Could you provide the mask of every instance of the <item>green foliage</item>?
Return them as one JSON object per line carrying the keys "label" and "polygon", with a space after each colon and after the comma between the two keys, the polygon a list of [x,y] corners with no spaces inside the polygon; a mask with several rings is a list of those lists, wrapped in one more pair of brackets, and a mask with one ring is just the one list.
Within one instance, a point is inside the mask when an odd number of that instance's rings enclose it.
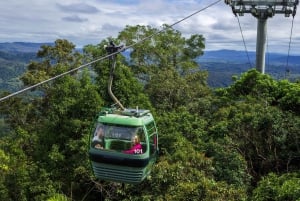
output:
{"label": "green foliage", "polygon": [[144,38],[154,35],[150,40],[146,40],[139,44],[137,44],[131,48],[130,57],[131,57],[130,64],[132,70],[138,78],[145,83],[145,92],[149,95],[152,105],[159,110],[166,111],[188,104],[193,103],[195,99],[208,95],[210,91],[207,86],[206,82],[207,76],[207,72],[195,70],[198,66],[198,65],[195,59],[203,54],[204,44],[204,39],[202,35],[193,35],[187,39],[182,37],[181,33],[164,24],[164,30],[157,35],[158,30],[149,26],[141,26],[128,26],[119,34],[118,39],[122,41],[127,45]]}
{"label": "green foliage", "polygon": [[9,163],[9,156],[6,155],[4,151],[0,149],[0,163],[1,161],[0,165],[0,169],[2,173],[8,172],[9,170],[8,161]]}
{"label": "green foliage", "polygon": [[279,81],[277,87],[277,100],[278,104],[283,110],[292,111],[298,115],[300,115],[300,82],[293,83],[289,82],[286,80],[281,80],[283,81]]}
{"label": "green foliage", "polygon": [[[248,164],[248,170],[254,178],[253,183],[259,180],[261,176],[268,174],[270,172],[281,172],[295,170],[299,168],[298,162],[299,150],[298,144],[299,140],[298,134],[300,131],[298,109],[294,109],[293,105],[297,105],[299,97],[298,93],[299,87],[296,83],[289,83],[286,81],[274,81],[269,76],[259,74],[256,70],[251,70],[244,74],[230,88],[216,91],[223,100],[223,105],[214,115],[214,119],[218,121],[212,133],[218,136],[224,134],[232,138],[233,142]],[[291,97],[289,102],[287,97]]]}
{"label": "green foliage", "polygon": [[[212,117],[212,124],[209,130],[209,135],[213,137],[207,144],[209,156],[214,156],[216,171],[215,176],[219,179],[238,183],[243,182],[247,171],[252,177],[251,182],[254,184],[260,180],[263,176],[271,172],[291,172],[299,169],[299,142],[299,114],[297,106],[299,97],[298,92],[300,86],[296,83],[291,83],[285,80],[281,81],[276,81],[265,75],[262,75],[254,70],[250,70],[242,75],[233,85],[225,89],[220,89],[216,91],[218,98],[215,102],[216,109]],[[282,199],[276,197],[273,186],[277,185],[275,180],[268,179],[259,184],[258,190],[254,190],[253,200],[293,200],[287,196]],[[238,158],[247,163],[247,170],[242,168],[246,166],[237,166],[240,162],[234,165]],[[225,164],[220,159],[226,155]],[[221,143],[231,145],[227,149]],[[233,158],[230,157],[237,153],[239,157]],[[268,193],[268,189],[273,189],[272,193]],[[237,169],[236,174],[232,174],[234,169]],[[231,163],[227,165],[227,157]],[[286,181],[286,178],[282,178],[282,182]]]}
{"label": "green foliage", "polygon": [[[194,114],[189,112],[186,107],[180,107],[175,111],[165,112],[161,114],[157,117],[157,122],[159,126],[160,136],[160,145],[166,150],[170,153],[174,152],[177,148],[177,144],[175,142],[177,141],[177,137],[181,135],[194,144],[195,148],[199,146],[202,142],[202,137],[207,135],[205,129],[207,125],[206,120]],[[180,135],[175,135],[175,133],[180,133]]]}
{"label": "green foliage", "polygon": [[1,200],[45,200],[48,194],[56,190],[54,190],[55,183],[48,179],[49,174],[34,161],[35,152],[34,148],[36,145],[36,139],[29,135],[29,133],[19,128],[16,133],[3,138],[3,142],[1,143],[1,147],[3,147],[3,150],[9,150],[7,155],[8,169],[3,176],[5,177],[0,179],[1,183],[0,187],[1,191]]}
{"label": "green foliage", "polygon": [[28,66],[26,73],[22,75],[21,79],[25,85],[32,85],[55,76],[73,68],[78,67],[81,63],[81,55],[75,51],[75,45],[66,40],[59,39],[55,41],[54,46],[47,45],[43,45],[39,51],[38,50],[37,57],[41,59],[38,61],[32,61]]}
{"label": "green foliage", "polygon": [[229,92],[236,96],[243,96],[250,95],[254,97],[259,97],[262,99],[267,99],[268,102],[269,101],[273,101],[272,99],[270,100],[268,98],[274,97],[273,93],[275,88],[276,88],[276,83],[269,75],[260,73],[254,69],[251,70],[243,74],[240,79],[235,82],[229,89]]}
{"label": "green foliage", "polygon": [[258,100],[265,101],[265,103],[271,105],[275,106],[279,106],[282,110],[292,111],[298,115],[299,115],[300,101],[300,83],[291,83],[286,80],[276,81],[269,76],[265,74],[261,74],[255,70],[250,70],[242,75],[240,79],[235,82],[232,86],[227,89],[225,93],[226,93],[233,98],[244,98],[249,96]]}
{"label": "green foliage", "polygon": [[[43,164],[44,167],[50,174],[52,180],[59,182],[63,192],[67,192],[74,191],[73,196],[82,196],[81,186],[81,182],[85,182],[91,176],[84,178],[79,175],[85,172],[84,176],[87,176],[90,169],[87,154],[87,150],[88,138],[93,118],[100,108],[103,102],[97,93],[96,88],[92,85],[86,72],[84,72],[78,81],[68,76],[60,82],[56,83],[56,87],[52,89],[50,95],[47,100],[48,104],[48,109],[44,112],[48,118],[44,120],[40,135],[40,142],[37,147],[41,158],[45,160]],[[84,169],[78,173],[78,168]]]}
{"label": "green foliage", "polygon": [[210,94],[210,92],[205,82],[206,78],[206,74],[202,72],[193,72],[182,76],[174,69],[164,69],[159,71],[157,75],[153,76],[148,83],[145,88],[150,97],[151,101],[155,107],[160,110],[165,111],[172,110],[181,106],[188,106],[196,101],[195,100]]}
{"label": "green foliage", "polygon": [[[91,80],[87,72],[82,72],[77,76],[66,76],[47,86],[42,86],[43,96],[37,97],[29,102],[25,99],[19,98],[12,99],[1,106],[1,110],[5,115],[7,122],[16,132],[16,135],[9,136],[5,142],[10,149],[12,159],[9,168],[13,170],[6,175],[0,186],[4,188],[3,192],[7,192],[5,195],[6,200],[45,200],[57,192],[64,192],[73,194],[73,198],[82,197],[83,192],[81,182],[85,183],[91,176],[84,178],[80,174],[89,175],[89,165],[86,150],[87,142],[93,117],[101,107],[102,101],[99,95],[96,91],[96,87],[91,84]],[[38,81],[76,66],[80,63],[80,56],[73,52],[74,46],[66,41],[62,40],[57,40],[54,47],[44,46],[39,53],[41,59],[40,63],[34,62],[30,64],[29,70],[23,77],[26,84],[33,84]],[[48,67],[43,64],[49,63]],[[81,167],[82,171],[78,171]]]}
{"label": "green foliage", "polygon": [[[207,122],[199,116],[189,113],[186,107],[181,107],[176,111],[166,112],[158,116],[157,121],[160,128],[160,145],[161,155],[157,164],[153,170],[153,174],[146,182],[141,184],[138,189],[145,189],[141,192],[139,192],[136,187],[128,187],[130,194],[123,195],[119,200],[151,200],[154,196],[156,200],[245,200],[246,196],[246,190],[245,186],[247,181],[245,177],[245,164],[240,155],[235,152],[231,153],[235,149],[224,151],[218,155],[215,153],[211,153],[211,157],[208,157],[207,145],[201,140],[206,138],[207,134],[204,130]],[[213,145],[215,152],[224,147],[224,143],[220,142],[219,146]],[[223,173],[222,168],[224,168],[223,178],[215,172]],[[220,161],[224,161],[223,165],[219,165]],[[226,161],[224,160],[226,154]]]}
{"label": "green foliage", "polygon": [[[299,135],[300,131],[299,104],[299,83],[291,83],[285,80],[277,81],[254,70],[247,71],[229,87],[212,91],[206,84],[207,72],[191,70],[198,67],[194,59],[203,54],[204,38],[200,35],[193,35],[186,40],[179,32],[165,25],[166,30],[141,44],[132,47],[131,59],[128,64],[120,53],[117,57],[116,69],[114,73],[113,91],[126,106],[150,109],[154,112],[159,130],[160,157],[148,178],[138,186],[126,185],[96,180],[92,173],[87,154],[88,141],[94,117],[102,106],[113,104],[107,92],[107,86],[110,69],[110,60],[93,63],[93,73],[97,74],[91,78],[89,71],[81,71],[61,78],[39,87],[39,95],[31,97],[23,97],[13,98],[0,105],[1,117],[1,128],[7,129],[7,133],[0,136],[0,200],[95,200],[99,199],[114,200],[230,200],[234,201],[247,200],[299,200]],[[76,67],[84,61],[94,60],[106,54],[103,46],[112,40],[117,44],[121,41],[130,44],[159,31],[154,28],[143,26],[127,26],[119,35],[117,39],[103,40],[100,44],[85,46],[83,56],[74,50],[75,46],[66,40],[57,40],[53,46],[43,46],[38,53],[40,61],[30,62],[27,72],[21,77],[25,85],[30,85]],[[287,174],[275,175],[274,172]]]}
{"label": "green foliage", "polygon": [[71,199],[68,199],[65,195],[61,194],[56,194],[51,197],[52,198],[47,199],[47,201],[68,201]]}
{"label": "green foliage", "polygon": [[160,30],[147,26],[142,26],[139,25],[135,26],[128,26],[119,34],[118,39],[122,41],[127,45],[130,45],[142,39],[153,35],[150,40],[146,40],[132,47],[132,50],[130,54],[131,58],[130,62],[132,69],[139,78],[143,80],[148,80],[149,76],[155,76],[159,74],[158,70],[165,69],[175,69],[182,73],[187,72],[191,69],[199,67],[198,66],[194,59],[203,54],[204,43],[204,39],[202,35],[193,35],[187,39],[184,38],[179,31],[173,29],[167,25],[163,26],[164,31],[160,31],[160,33],[156,34]]}
{"label": "green foliage", "polygon": [[[147,95],[143,93],[143,86],[134,76],[129,67],[124,64],[124,58],[120,53],[117,57],[116,67],[113,78],[112,89],[113,93],[116,94],[118,100],[127,108],[133,108],[137,107],[142,108],[151,109],[151,104]],[[98,88],[99,93],[104,101],[104,105],[109,106],[115,104],[109,95],[107,90],[111,66],[110,61],[104,61],[102,62],[93,64],[93,67],[97,73],[96,81]],[[108,44],[108,41],[103,40],[100,44],[95,46],[89,45],[84,48],[85,54],[95,59],[99,57],[107,54],[104,50],[104,46]]]}
{"label": "green foliage", "polygon": [[229,184],[233,186],[237,186],[245,188],[249,185],[251,177],[247,172],[247,162],[243,156],[239,153],[237,148],[229,137],[222,138],[216,139],[211,139],[203,144],[205,151],[206,156],[213,158],[212,162],[213,162],[214,169],[213,173],[215,180],[220,181],[224,181]]}
{"label": "green foliage", "polygon": [[31,52],[30,53],[26,52],[18,52],[6,50],[2,51],[0,51],[0,91],[15,91],[21,88],[23,83],[19,80],[19,76],[25,72],[26,68],[26,64],[31,60],[35,59],[35,54]]}
{"label": "green foliage", "polygon": [[271,173],[264,177],[258,184],[257,188],[253,190],[252,200],[255,201],[287,201],[285,200],[294,201],[299,201],[300,199],[300,176],[299,172],[294,172],[296,173],[288,173],[280,175],[277,175],[273,173]]}
{"label": "green foliage", "polygon": [[9,191],[4,184],[5,179],[9,173],[11,169],[10,164],[10,159],[9,155],[7,155],[1,148],[0,150],[0,169],[1,173],[0,178],[0,200],[8,200],[9,196],[8,195]]}
{"label": "green foliage", "polygon": [[[175,152],[169,155],[161,156],[159,161],[153,170],[153,173],[150,178],[139,186],[127,187],[130,193],[119,199],[126,200],[154,200],[178,200],[245,200],[246,196],[245,189],[238,187],[231,186],[223,182],[216,182],[212,176],[213,168],[211,159],[206,157],[203,153],[195,150],[190,142],[189,142],[177,132],[173,134],[177,136],[176,144],[176,148]],[[138,190],[140,189],[145,189],[142,191]]]}
{"label": "green foliage", "polygon": [[[35,123],[31,121],[30,121],[32,113],[35,113],[33,112],[37,109],[33,107],[34,105],[23,99],[19,97],[14,97],[4,102],[0,105],[0,111],[2,115],[3,119],[3,128],[7,129],[0,132],[8,132],[12,128],[30,126],[30,124]],[[14,108],[13,110],[10,108]]]}
{"label": "green foliage", "polygon": [[9,132],[9,125],[5,122],[5,118],[3,117],[2,119],[0,116],[0,137],[4,136],[5,135]]}

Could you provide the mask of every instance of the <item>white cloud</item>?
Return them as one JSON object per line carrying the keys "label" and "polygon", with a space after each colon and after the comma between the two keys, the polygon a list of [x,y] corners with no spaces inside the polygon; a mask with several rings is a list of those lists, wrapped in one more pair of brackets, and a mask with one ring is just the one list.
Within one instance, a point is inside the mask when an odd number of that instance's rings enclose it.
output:
{"label": "white cloud", "polygon": [[[203,9],[202,11],[178,24],[173,28],[180,30],[185,37],[191,34],[202,34],[206,39],[206,50],[219,49],[224,49],[245,50],[237,18],[231,13],[231,8],[222,1],[215,5],[206,9],[205,8],[215,0],[153,0],[149,1],[141,0],[66,0],[63,2],[56,0],[29,0],[25,1],[13,0],[0,2],[1,11],[0,16],[0,42],[12,42],[16,41],[35,42],[52,42],[59,38],[63,38],[69,40],[78,46],[83,46],[87,44],[97,44],[103,39],[111,36],[116,37],[121,30],[127,25],[150,25],[158,28],[165,24],[172,24],[198,10]],[[273,18],[268,19],[268,50],[271,52],[287,52],[291,28],[292,17],[287,18],[277,13]],[[239,19],[247,49],[255,51],[257,20],[249,14],[245,14],[245,16],[239,17]],[[292,41],[291,46],[291,54],[300,54],[300,13],[295,15]]]}
{"label": "white cloud", "polygon": [[89,14],[93,13],[97,13],[100,11],[95,7],[85,3],[77,3],[67,4],[63,4],[57,3],[58,8],[63,12],[80,13],[89,13]]}

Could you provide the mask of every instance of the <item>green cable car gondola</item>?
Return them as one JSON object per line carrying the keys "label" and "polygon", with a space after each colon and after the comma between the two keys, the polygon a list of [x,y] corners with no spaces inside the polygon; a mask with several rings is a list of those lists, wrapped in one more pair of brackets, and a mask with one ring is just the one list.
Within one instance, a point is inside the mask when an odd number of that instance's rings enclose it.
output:
{"label": "green cable car gondola", "polygon": [[157,128],[153,117],[149,110],[126,109],[122,111],[116,111],[112,109],[106,109],[101,111],[95,122],[95,129],[91,134],[89,154],[95,176],[100,179],[103,180],[113,181],[122,183],[137,184],[143,181],[150,173],[152,165],[155,163],[158,153],[158,137]]}
{"label": "green cable car gondola", "polygon": [[115,46],[113,42],[111,41],[109,46],[106,47],[107,52],[112,55],[109,58],[111,62],[111,68],[108,87],[108,93],[115,103],[119,106],[120,110],[114,109],[103,109],[97,117],[94,130],[90,139],[89,157],[91,161],[94,173],[94,174],[98,179],[132,184],[137,184],[143,181],[150,173],[152,165],[155,163],[158,153],[158,137],[157,128],[153,117],[149,110],[126,109],[114,95],[112,89],[113,76],[116,63],[116,53],[122,50],[123,46]]}

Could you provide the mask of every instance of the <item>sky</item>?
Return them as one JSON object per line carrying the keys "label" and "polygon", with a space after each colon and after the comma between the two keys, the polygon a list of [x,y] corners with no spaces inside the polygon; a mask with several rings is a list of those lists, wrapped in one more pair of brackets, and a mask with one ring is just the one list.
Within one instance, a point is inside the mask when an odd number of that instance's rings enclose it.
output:
{"label": "sky", "polygon": [[[149,25],[156,28],[161,29],[163,24],[172,24],[184,18],[197,11],[203,9],[201,12],[177,24],[173,28],[181,32],[183,36],[188,38],[192,34],[200,34],[204,36],[205,40],[205,50],[216,50],[225,49],[255,51],[256,47],[257,27],[257,19],[250,14],[246,14],[238,18],[232,13],[231,7],[225,4],[223,0],[212,6],[206,9],[205,8],[213,3],[217,2],[217,0],[66,0],[62,1],[54,0],[2,0],[0,3],[1,10],[0,15],[0,42],[32,42],[36,43],[53,42],[57,39],[66,39],[74,44],[79,48],[89,44],[97,45],[104,39],[111,37],[117,37],[119,32],[123,30],[126,25]],[[295,55],[300,55],[300,8],[294,19],[290,48],[289,45],[293,17],[286,17],[282,14],[277,14],[267,20],[267,51]],[[240,22],[242,34],[240,30],[238,19]],[[245,42],[244,46],[243,37]]]}

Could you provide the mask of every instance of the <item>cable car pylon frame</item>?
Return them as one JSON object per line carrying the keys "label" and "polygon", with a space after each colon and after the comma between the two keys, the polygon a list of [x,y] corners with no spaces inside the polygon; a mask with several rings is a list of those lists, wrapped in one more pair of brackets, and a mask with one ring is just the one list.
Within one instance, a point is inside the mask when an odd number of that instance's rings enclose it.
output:
{"label": "cable car pylon frame", "polygon": [[276,14],[284,14],[286,18],[292,15],[293,19],[296,14],[297,6],[299,4],[299,0],[224,0],[225,4],[227,4],[231,6],[233,14],[236,16],[238,15],[243,17],[244,13],[249,13],[257,18],[257,30],[256,53],[256,69],[263,74],[265,73],[265,57],[266,42],[267,22],[267,18],[272,17]]}

